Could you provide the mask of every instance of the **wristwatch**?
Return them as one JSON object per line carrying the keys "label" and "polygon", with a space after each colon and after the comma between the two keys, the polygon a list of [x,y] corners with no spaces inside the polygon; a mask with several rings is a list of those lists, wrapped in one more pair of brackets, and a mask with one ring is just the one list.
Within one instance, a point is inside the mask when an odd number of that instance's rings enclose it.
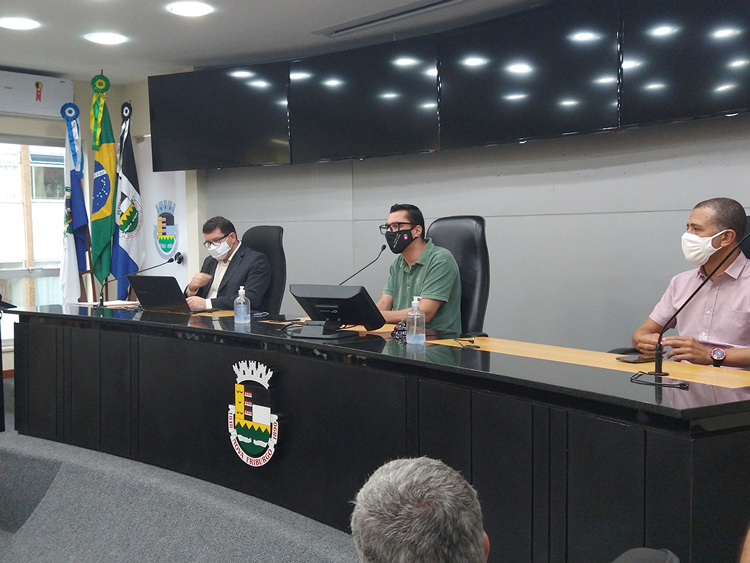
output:
{"label": "wristwatch", "polygon": [[710,354],[712,361],[712,365],[715,367],[721,367],[722,364],[726,357],[726,353],[724,349],[717,347],[713,348]]}

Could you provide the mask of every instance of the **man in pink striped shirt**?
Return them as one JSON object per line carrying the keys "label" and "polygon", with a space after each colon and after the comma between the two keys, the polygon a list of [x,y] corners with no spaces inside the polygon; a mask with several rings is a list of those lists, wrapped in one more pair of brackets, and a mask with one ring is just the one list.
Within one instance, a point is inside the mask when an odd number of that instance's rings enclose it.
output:
{"label": "man in pink striped shirt", "polygon": [[667,357],[677,361],[687,361],[698,364],[732,367],[750,367],[750,262],[739,249],[733,250],[744,234],[747,214],[741,204],[729,198],[716,198],[699,203],[691,213],[681,242],[685,258],[700,268],[681,273],[673,277],[667,290],[646,321],[633,334],[632,343],[642,354],[654,355],[659,333],[672,316],[706,277],[727,255],[732,254],[717,272],[669,326],[677,328],[679,336],[663,337],[664,348],[671,347]]}

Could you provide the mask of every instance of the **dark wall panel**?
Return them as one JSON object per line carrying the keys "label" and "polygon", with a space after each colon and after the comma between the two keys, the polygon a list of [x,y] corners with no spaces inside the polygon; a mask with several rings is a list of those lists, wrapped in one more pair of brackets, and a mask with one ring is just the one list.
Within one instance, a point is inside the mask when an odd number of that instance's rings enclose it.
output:
{"label": "dark wall panel", "polygon": [[471,480],[471,399],[470,390],[429,381],[419,380],[419,454],[441,460],[451,467],[461,472],[467,479]]}
{"label": "dark wall panel", "polygon": [[31,436],[49,439],[58,439],[57,430],[57,377],[58,373],[57,340],[57,328],[49,325],[28,325],[28,337],[29,352],[27,358],[28,371],[27,376],[29,397],[33,398],[28,404],[28,431]]}
{"label": "dark wall panel", "polygon": [[644,458],[645,444],[645,433],[643,429],[588,415],[570,413],[568,417],[568,534],[567,563],[609,562],[628,549],[643,545]]}
{"label": "dark wall panel", "polygon": [[[71,424],[70,443],[80,446],[95,449],[99,449],[101,445],[100,437],[101,417],[100,349],[99,330],[82,328],[71,328],[71,367],[70,371],[71,407]],[[104,366],[110,350],[102,349],[101,353]],[[106,428],[101,431],[106,432]]]}
{"label": "dark wall panel", "polygon": [[[691,563],[706,563],[722,561],[737,561],[745,535],[750,524],[750,431],[745,431],[710,438],[699,438],[693,441],[694,455],[693,506],[692,516],[693,550]],[[745,455],[736,455],[741,451]]]}
{"label": "dark wall panel", "polygon": [[106,356],[102,358],[101,381],[101,420],[103,430],[101,434],[101,451],[124,457],[130,457],[131,411],[130,391],[131,381],[131,335],[127,333],[103,331],[100,333],[102,350],[106,350]]}
{"label": "dark wall panel", "polygon": [[689,542],[692,516],[691,495],[693,460],[692,440],[655,431],[646,431],[646,475],[645,546],[655,548],[668,548],[684,561],[689,561],[691,547]]}
{"label": "dark wall panel", "polygon": [[515,563],[530,563],[532,559],[532,508],[533,496],[532,487],[533,463],[532,440],[533,432],[532,407],[530,403],[488,393],[472,392],[472,451],[473,485],[477,490],[482,504],[485,527],[491,542],[490,563],[497,563],[511,561]]}
{"label": "dark wall panel", "polygon": [[[301,505],[308,516],[347,531],[352,499],[370,474],[387,460],[406,456],[406,390],[404,377],[374,370],[338,365],[334,371],[329,362],[234,347],[153,337],[139,337],[139,460],[206,479],[292,509]],[[276,453],[266,465],[255,468],[245,464],[233,450],[228,429],[228,406],[234,402],[235,373],[232,364],[244,360],[264,362],[276,372],[271,381],[275,397],[273,411],[279,418],[279,437]]]}

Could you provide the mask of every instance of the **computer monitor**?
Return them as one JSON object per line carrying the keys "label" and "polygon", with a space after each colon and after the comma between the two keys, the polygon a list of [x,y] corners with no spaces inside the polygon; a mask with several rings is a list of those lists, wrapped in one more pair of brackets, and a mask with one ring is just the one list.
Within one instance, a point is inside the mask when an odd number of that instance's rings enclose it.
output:
{"label": "computer monitor", "polygon": [[367,331],[378,329],[385,324],[385,320],[365,288],[360,286],[319,285],[311,284],[290,284],[290,292],[310,318],[297,332],[290,332],[294,337],[331,340],[341,340],[357,338],[359,332],[343,330],[341,327],[363,325]]}

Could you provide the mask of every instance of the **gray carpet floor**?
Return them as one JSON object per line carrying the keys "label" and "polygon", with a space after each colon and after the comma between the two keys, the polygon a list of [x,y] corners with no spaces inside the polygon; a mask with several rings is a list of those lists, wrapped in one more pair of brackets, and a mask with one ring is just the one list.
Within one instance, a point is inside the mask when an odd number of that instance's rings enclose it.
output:
{"label": "gray carpet floor", "polygon": [[35,562],[204,562],[222,561],[312,563],[355,563],[357,559],[350,535],[256,498],[166,470],[97,452],[20,435],[13,428],[13,380],[4,380],[6,432],[0,434],[0,563]]}

